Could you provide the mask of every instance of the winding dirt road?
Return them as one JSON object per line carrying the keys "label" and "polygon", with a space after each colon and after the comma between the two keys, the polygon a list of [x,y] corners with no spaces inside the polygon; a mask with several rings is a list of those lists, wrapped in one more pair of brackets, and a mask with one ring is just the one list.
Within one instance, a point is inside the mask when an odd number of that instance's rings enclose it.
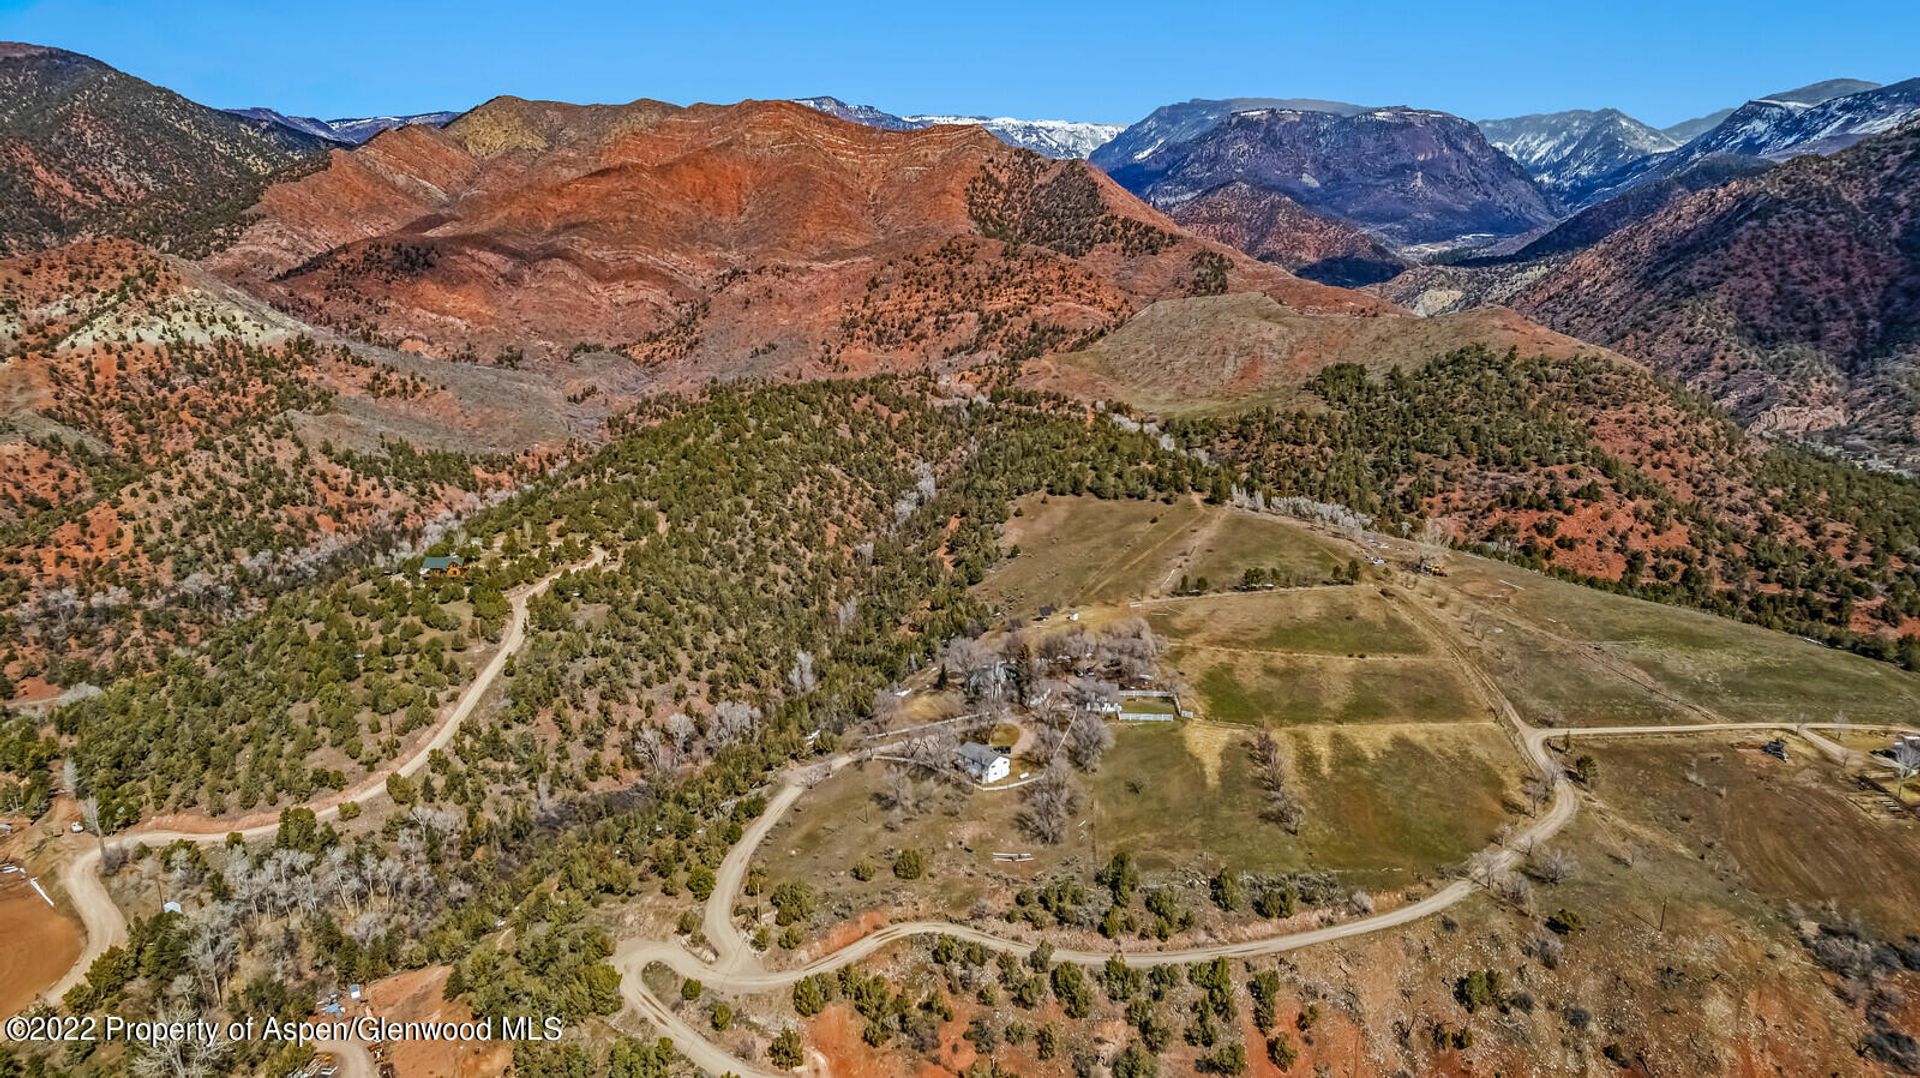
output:
{"label": "winding dirt road", "polygon": [[[103,853],[109,847],[129,849],[137,845],[162,846],[178,841],[208,844],[224,842],[234,832],[246,839],[266,837],[277,831],[277,820],[235,828],[210,817],[194,824],[158,829],[137,827],[90,844],[75,853],[59,872],[59,882],[80,915],[87,942],[72,967],[45,995],[55,1001],[84,978],[91,963],[109,948],[127,940],[125,917],[108,894],[99,871]],[[524,640],[528,603],[561,576],[598,566],[607,554],[596,547],[591,559],[563,568],[509,594],[510,616],[496,651],[416,751],[373,772],[348,790],[308,804],[322,823],[337,818],[341,804],[349,800],[372,802],[386,797],[386,781],[391,774],[409,777],[427,765],[433,752],[449,745],[463,722],[469,718]]]}
{"label": "winding dirt road", "polygon": [[[726,993],[756,993],[787,987],[807,976],[834,972],[917,935],[946,935],[996,951],[1025,956],[1033,942],[1000,936],[967,925],[938,921],[905,922],[886,926],[795,969],[767,970],[730,915],[754,853],[789,808],[812,786],[853,758],[844,756],[793,771],[724,860],[703,913],[703,930],[717,957],[705,961],[675,941],[629,940],[618,947],[612,961],[622,974],[622,990],[630,1005],[698,1066],[712,1073],[734,1072],[745,1078],[780,1078],[777,1074],[734,1056],[678,1016],[645,983],[642,972],[655,961],[710,988]],[[1492,872],[1515,868],[1529,849],[1559,833],[1577,814],[1579,795],[1549,748],[1550,740],[1737,732],[1779,732],[1796,734],[1833,759],[1845,760],[1848,751],[1814,731],[1822,729],[1878,729],[1860,724],[1763,722],[1541,729],[1526,724],[1501,695],[1498,709],[1510,719],[1527,759],[1553,783],[1554,796],[1546,811],[1504,846],[1493,847]],[[1140,967],[1273,955],[1391,929],[1429,917],[1470,898],[1481,885],[1461,878],[1412,903],[1385,912],[1317,928],[1244,941],[1175,949],[1135,950],[1117,946],[1106,950],[1055,949],[1054,960],[1096,967],[1116,953]]]}

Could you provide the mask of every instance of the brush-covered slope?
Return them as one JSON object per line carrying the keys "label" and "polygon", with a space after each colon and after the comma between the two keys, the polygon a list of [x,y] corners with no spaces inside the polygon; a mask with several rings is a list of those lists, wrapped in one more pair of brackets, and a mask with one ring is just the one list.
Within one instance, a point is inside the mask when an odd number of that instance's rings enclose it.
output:
{"label": "brush-covered slope", "polygon": [[1028,383],[1084,397],[1111,399],[1166,413],[1221,413],[1294,399],[1320,371],[1337,364],[1354,364],[1379,372],[1397,366],[1416,368],[1433,356],[1464,347],[1481,346],[1562,357],[1593,349],[1502,309],[1480,309],[1425,319],[1396,310],[1360,319],[1291,310],[1260,294],[1241,294],[1163,301],[1150,306],[1117,330],[1081,350],[1029,365]]}
{"label": "brush-covered slope", "polygon": [[0,605],[0,686],[73,685],[96,678],[94,664],[145,662],[333,559],[369,556],[465,511],[599,432],[608,415],[636,401],[644,374],[618,357],[585,357],[561,370],[523,371],[437,362],[331,339],[235,290],[185,261],[121,240],[87,241],[0,262]]}
{"label": "brush-covered slope", "polygon": [[1164,424],[1173,437],[1250,468],[1246,492],[1325,503],[1330,520],[1365,519],[1384,533],[1411,534],[1430,521],[1455,540],[1529,566],[1643,596],[1693,606],[1920,665],[1920,567],[1914,556],[1920,525],[1920,485],[1748,435],[1709,402],[1627,360],[1600,355],[1530,356],[1470,347],[1414,365],[1371,371],[1357,365],[1322,369],[1304,384],[1299,399],[1218,418],[1179,417]]}
{"label": "brush-covered slope", "polygon": [[1758,176],[1692,194],[1573,257],[1514,298],[1516,306],[1566,333],[1607,344],[1650,363],[1708,394],[1751,427],[1813,436],[1911,465],[1920,460],[1913,378],[1920,369],[1920,124],[1912,124],[1829,158],[1803,157]]}
{"label": "brush-covered slope", "polygon": [[58,49],[18,43],[0,43],[0,254],[37,250],[80,236],[120,235],[188,253],[202,251],[230,232],[236,219],[275,176],[316,159],[328,141],[278,124],[207,108],[84,56]]}
{"label": "brush-covered slope", "polygon": [[1342,287],[1356,287],[1385,281],[1406,268],[1401,259],[1367,232],[1347,222],[1312,212],[1280,192],[1236,180],[1171,208],[1168,215],[1185,229],[1243,251],[1260,260],[1281,265],[1298,276]]}

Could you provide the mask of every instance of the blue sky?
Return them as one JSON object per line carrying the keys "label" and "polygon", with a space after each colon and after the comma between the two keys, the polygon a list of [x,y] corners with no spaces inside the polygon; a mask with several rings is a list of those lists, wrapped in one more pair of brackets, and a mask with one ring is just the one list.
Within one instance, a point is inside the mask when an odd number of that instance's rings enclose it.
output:
{"label": "blue sky", "polygon": [[290,112],[330,117],[466,108],[500,92],[575,101],[623,101],[646,96],[682,103],[827,93],[897,112],[958,112],[1130,122],[1168,100],[1235,95],[1305,96],[1440,108],[1474,118],[1610,104],[1657,125],[1670,123],[1767,92],[1841,75],[1887,82],[1920,75],[1920,3],[1688,2],[1595,4],[1398,2],[1209,4],[1112,0],[1103,4],[981,1],[963,5],[682,2],[417,3],[332,0],[322,3],[60,0],[0,0],[0,37],[72,48],[213,106],[268,105]]}

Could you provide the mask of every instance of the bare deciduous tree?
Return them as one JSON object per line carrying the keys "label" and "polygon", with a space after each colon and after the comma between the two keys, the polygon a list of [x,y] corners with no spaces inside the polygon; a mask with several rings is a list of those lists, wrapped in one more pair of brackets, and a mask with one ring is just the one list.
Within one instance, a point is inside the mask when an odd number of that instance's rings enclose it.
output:
{"label": "bare deciduous tree", "polygon": [[1557,969],[1564,955],[1564,943],[1561,937],[1551,932],[1543,931],[1535,936],[1531,942],[1530,950],[1547,969]]}
{"label": "bare deciduous tree", "polygon": [[796,654],[794,663],[788,674],[788,683],[795,695],[805,695],[818,686],[818,678],[814,669],[814,658],[808,650],[798,650]]}
{"label": "bare deciduous tree", "polygon": [[1478,882],[1489,890],[1494,890],[1496,876],[1502,871],[1503,860],[1499,852],[1492,849],[1482,849],[1475,852],[1470,858],[1468,864],[1468,873],[1470,878]]}
{"label": "bare deciduous tree", "polygon": [[1549,848],[1542,850],[1536,850],[1530,860],[1530,866],[1533,873],[1541,882],[1553,885],[1557,885],[1573,878],[1579,866],[1573,857],[1562,850]]}
{"label": "bare deciduous tree", "polygon": [[1069,773],[1063,764],[1055,762],[1040,777],[1026,787],[1025,803],[1021,816],[1022,825],[1038,840],[1050,844],[1057,844],[1064,838],[1068,821],[1074,808],[1076,797]]}
{"label": "bare deciduous tree", "polygon": [[1083,714],[1074,717],[1069,726],[1064,749],[1070,761],[1081,770],[1090,772],[1097,771],[1103,754],[1114,744],[1115,738],[1110,728],[1098,716]]}
{"label": "bare deciduous tree", "polygon": [[1536,814],[1545,808],[1553,800],[1557,788],[1558,776],[1549,776],[1538,773],[1531,773],[1522,781],[1522,791],[1527,800],[1530,811]]}
{"label": "bare deciduous tree", "polygon": [[1518,910],[1525,911],[1531,909],[1531,887],[1526,878],[1517,872],[1503,871],[1496,873],[1491,889],[1499,898]]}
{"label": "bare deciduous tree", "polygon": [[223,980],[230,968],[236,949],[236,939],[232,927],[229,913],[218,913],[223,907],[215,907],[203,921],[189,943],[188,956],[196,972],[200,975],[210,999],[219,1001],[224,993]]}
{"label": "bare deciduous tree", "polygon": [[717,706],[709,726],[708,739],[716,749],[725,747],[754,733],[758,728],[762,714],[760,709],[736,701],[726,701]]}
{"label": "bare deciduous tree", "polygon": [[1287,767],[1276,740],[1270,732],[1263,729],[1254,736],[1249,745],[1259,781],[1267,797],[1267,806],[1263,812],[1264,817],[1286,829],[1290,833],[1297,834],[1304,820],[1304,812],[1288,778]]}
{"label": "bare deciduous tree", "polygon": [[[142,1044],[132,1062],[131,1072],[139,1078],[201,1078],[212,1073],[225,1049],[224,1042],[183,1037],[179,1038],[159,1038]],[[170,1000],[153,1016],[157,1024],[167,1025],[190,1022],[196,1017],[184,1003]]]}

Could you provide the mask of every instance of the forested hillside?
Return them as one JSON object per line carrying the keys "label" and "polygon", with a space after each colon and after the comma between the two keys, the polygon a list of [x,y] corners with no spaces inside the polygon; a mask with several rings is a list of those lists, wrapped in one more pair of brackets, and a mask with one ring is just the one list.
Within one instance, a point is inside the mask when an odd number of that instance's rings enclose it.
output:
{"label": "forested hillside", "polygon": [[1231,419],[1172,422],[1174,434],[1246,466],[1253,490],[1343,505],[1368,516],[1379,530],[1414,533],[1431,520],[1451,539],[1524,564],[1596,584],[1819,637],[1913,665],[1920,656],[1912,632],[1920,611],[1920,568],[1908,559],[1920,537],[1920,487],[1903,478],[1861,469],[1748,437],[1712,405],[1629,364],[1590,357],[1554,359],[1467,349],[1377,379],[1355,365],[1330,368],[1307,386],[1325,407],[1257,410]]}
{"label": "forested hillside", "polygon": [[[600,546],[611,552],[609,567],[583,572],[532,602],[530,651],[514,660],[508,703],[497,728],[468,742],[461,755],[482,773],[453,779],[477,798],[500,783],[525,793],[609,788],[665,773],[751,733],[789,697],[806,697],[815,722],[832,727],[858,716],[880,686],[905,672],[912,656],[982,615],[962,590],[996,557],[992,531],[1011,497],[1038,488],[1140,495],[1210,483],[1214,470],[1159,449],[1145,436],[1035,408],[937,403],[932,383],[917,379],[717,391],[705,400],[662,399],[626,419],[628,433],[591,459],[468,521],[459,544],[475,568],[456,581],[363,571],[282,597],[264,615],[216,634],[204,647],[60,711],[58,728],[76,738],[83,774],[111,827],[150,812],[192,808],[215,813],[269,807],[345,787],[425,725],[467,675],[504,618],[503,593]],[[533,766],[528,738],[551,743]]]}
{"label": "forested hillside", "polygon": [[192,264],[127,241],[86,241],[0,263],[0,701],[107,679],[149,665],[286,587],[309,581],[333,560],[364,561],[417,538],[427,526],[473,510],[570,449],[573,438],[599,438],[605,416],[630,404],[637,373],[578,360],[555,372],[438,363],[329,338],[229,288]]}

